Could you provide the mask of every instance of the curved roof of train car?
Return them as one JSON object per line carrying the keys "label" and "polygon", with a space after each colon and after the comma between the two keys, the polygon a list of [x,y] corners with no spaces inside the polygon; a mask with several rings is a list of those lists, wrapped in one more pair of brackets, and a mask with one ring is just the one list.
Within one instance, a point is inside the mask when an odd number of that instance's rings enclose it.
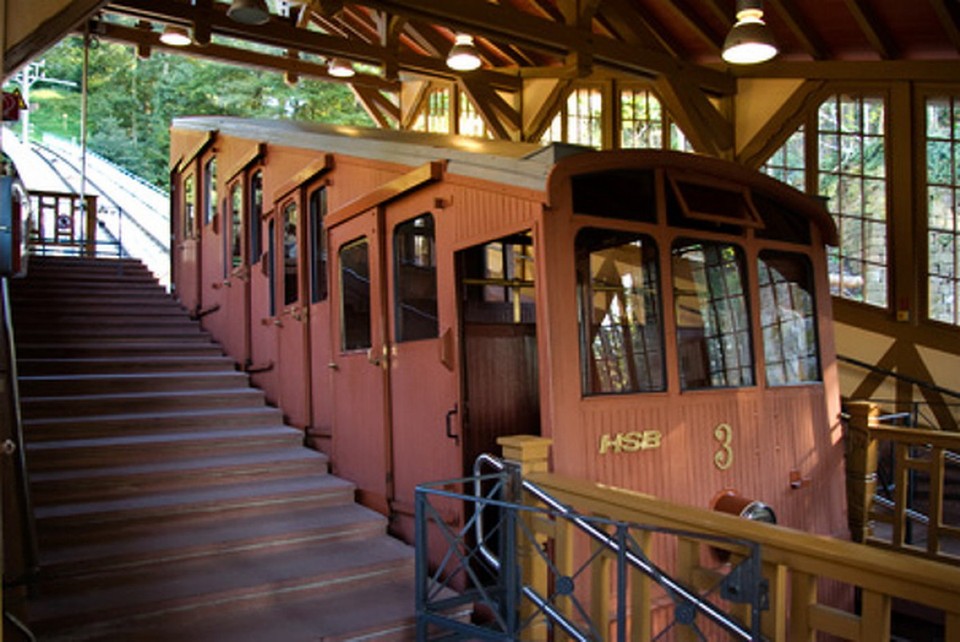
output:
{"label": "curved roof of train car", "polygon": [[279,120],[255,119],[225,116],[197,116],[173,119],[173,129],[204,131],[326,153],[337,153],[411,166],[446,159],[448,172],[544,192],[549,203],[554,200],[559,177],[591,172],[610,167],[668,167],[713,175],[762,192],[803,214],[816,223],[826,243],[836,245],[837,231],[834,221],[821,202],[775,179],[732,162],[696,154],[659,150],[628,150],[599,152],[590,148],[557,143],[544,146],[540,144],[485,140],[472,137]]}

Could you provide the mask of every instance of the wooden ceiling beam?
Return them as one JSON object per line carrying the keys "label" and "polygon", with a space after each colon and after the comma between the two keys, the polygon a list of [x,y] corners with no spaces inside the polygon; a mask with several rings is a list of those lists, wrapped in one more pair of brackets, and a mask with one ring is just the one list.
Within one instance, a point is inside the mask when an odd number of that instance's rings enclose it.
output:
{"label": "wooden ceiling beam", "polygon": [[873,11],[863,0],[845,0],[848,8],[862,32],[881,59],[886,60],[894,59],[899,57],[899,50],[891,37]]}
{"label": "wooden ceiling beam", "polygon": [[723,45],[726,34],[720,35],[707,30],[702,20],[690,6],[686,0],[671,0],[664,4],[670,11],[702,40],[711,47],[714,52],[718,52],[722,50]]}
{"label": "wooden ceiling beam", "polygon": [[462,78],[460,82],[461,87],[473,103],[487,127],[498,140],[513,140],[519,137],[520,131],[520,115],[514,110],[495,92],[481,83],[477,83],[466,78]]}
{"label": "wooden ceiling beam", "polygon": [[927,61],[907,60],[875,61],[823,61],[813,62],[779,61],[775,60],[753,68],[745,64],[730,72],[739,78],[803,78],[809,80],[832,80],[873,82],[896,81],[934,82],[955,83],[960,76],[960,61],[931,60]]}
{"label": "wooden ceiling beam", "polygon": [[662,28],[658,30],[647,21],[647,17],[640,13],[637,8],[626,0],[606,0],[601,8],[601,15],[616,31],[627,44],[636,44],[651,49],[662,51],[674,57],[678,50],[677,44],[665,38]]}
{"label": "wooden ceiling beam", "polygon": [[[41,52],[54,45],[61,36],[84,22],[85,18],[102,5],[106,4],[106,0],[75,0],[71,2],[61,2],[63,8],[47,19],[38,24],[19,41],[12,42],[12,37],[4,43],[5,50],[2,57],[2,77],[6,78]],[[3,28],[10,28],[5,15]],[[9,6],[5,10],[13,10]]]}
{"label": "wooden ceiling beam", "polygon": [[688,80],[678,75],[660,77],[656,82],[657,93],[662,99],[668,111],[690,140],[696,150],[720,157],[733,149],[735,140],[733,124],[725,118],[703,92]]}
{"label": "wooden ceiling beam", "polygon": [[536,110],[535,114],[523,129],[522,140],[526,142],[538,142],[550,126],[553,120],[560,111],[570,92],[573,83],[573,79],[559,79],[554,87],[538,106],[529,105],[529,107]]}
{"label": "wooden ceiling beam", "polygon": [[931,6],[937,15],[939,22],[957,51],[960,52],[960,8],[954,0],[929,0]]}
{"label": "wooden ceiling beam", "polygon": [[806,53],[814,60],[820,60],[825,58],[827,54],[827,47],[803,17],[797,10],[793,0],[767,0],[766,4],[774,9],[787,25],[798,40]]}
{"label": "wooden ceiling beam", "polygon": [[390,129],[397,126],[400,122],[400,108],[381,92],[373,88],[350,83],[350,88],[370,117],[383,129]]}

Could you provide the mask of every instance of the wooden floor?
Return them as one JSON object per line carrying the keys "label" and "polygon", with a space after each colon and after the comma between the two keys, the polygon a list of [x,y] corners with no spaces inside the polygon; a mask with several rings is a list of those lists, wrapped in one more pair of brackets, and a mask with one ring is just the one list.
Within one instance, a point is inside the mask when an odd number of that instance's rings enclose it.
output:
{"label": "wooden floor", "polygon": [[283,425],[279,411],[266,405],[262,395],[138,262],[34,257],[28,278],[14,283],[12,295],[25,436],[40,548],[40,581],[26,607],[29,626],[40,640],[272,641],[413,639],[413,550],[386,534],[386,518],[354,503],[354,486],[329,474],[326,456],[303,446],[302,432]]}

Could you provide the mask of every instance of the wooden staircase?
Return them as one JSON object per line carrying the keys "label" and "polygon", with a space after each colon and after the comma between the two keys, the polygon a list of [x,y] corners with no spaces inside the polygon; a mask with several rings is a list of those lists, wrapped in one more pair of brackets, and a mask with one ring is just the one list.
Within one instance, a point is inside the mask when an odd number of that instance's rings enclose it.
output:
{"label": "wooden staircase", "polygon": [[353,485],[329,474],[326,455],[304,448],[302,432],[283,425],[279,410],[271,408],[219,348],[135,260],[32,257],[28,278],[13,283],[12,296],[25,440],[40,548],[40,581],[28,603],[29,625],[40,640],[188,640],[205,641],[389,640],[414,638],[413,550],[386,534],[386,518],[355,503]]}

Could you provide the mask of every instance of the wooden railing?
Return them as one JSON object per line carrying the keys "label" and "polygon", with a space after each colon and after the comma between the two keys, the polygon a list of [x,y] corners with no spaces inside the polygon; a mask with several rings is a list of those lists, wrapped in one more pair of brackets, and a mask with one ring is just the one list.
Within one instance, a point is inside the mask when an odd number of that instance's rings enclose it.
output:
{"label": "wooden railing", "polygon": [[[692,587],[708,584],[729,569],[718,550],[726,550],[733,560],[740,554],[736,545],[726,546],[723,541],[746,540],[760,544],[763,573],[769,584],[769,609],[761,613],[762,634],[771,641],[814,640],[819,633],[865,642],[890,639],[893,600],[902,600],[937,612],[942,618],[945,640],[960,640],[960,568],[851,542],[810,534],[708,510],[672,504],[649,496],[545,472],[549,441],[526,436],[504,444],[504,457],[521,463],[526,478],[579,513],[658,528],[725,538],[712,543],[680,536],[671,572]],[[590,618],[596,622],[612,622],[616,600],[610,599],[610,554],[602,553],[588,561],[589,570],[578,570],[583,561],[583,547],[575,543],[575,526],[552,521],[532,520],[531,526],[543,541],[546,550],[554,550],[553,577],[577,577],[578,586],[589,583]],[[651,640],[651,621],[656,620],[656,612],[672,605],[642,576],[630,578],[630,631],[618,632],[615,626],[605,627],[603,639]],[[537,554],[519,552],[520,559],[533,560],[523,568],[525,583],[547,589],[549,582],[544,580],[545,564],[537,562]],[[692,627],[678,626],[679,639],[697,639]]]}
{"label": "wooden railing", "polygon": [[[848,404],[848,501],[851,533],[856,541],[960,565],[960,499],[950,497],[950,469],[954,472],[953,491],[955,496],[960,474],[960,433],[882,425],[879,406],[870,402],[853,402]],[[880,474],[880,460],[886,461],[884,480]],[[948,514],[954,524],[944,523]]]}

